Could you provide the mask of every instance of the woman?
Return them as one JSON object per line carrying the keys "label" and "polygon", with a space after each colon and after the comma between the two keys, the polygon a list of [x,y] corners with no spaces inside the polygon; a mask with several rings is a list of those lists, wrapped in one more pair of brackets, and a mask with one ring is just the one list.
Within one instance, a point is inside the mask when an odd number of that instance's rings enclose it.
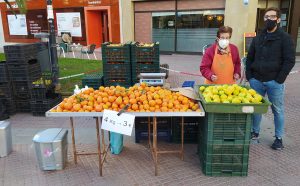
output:
{"label": "woman", "polygon": [[238,48],[234,45],[229,43],[232,33],[232,28],[227,26],[223,26],[219,28],[217,34],[216,43],[215,43],[205,51],[200,67],[201,74],[206,78],[205,83],[208,84],[234,84],[236,80],[240,79],[241,73],[241,61],[239,55]]}

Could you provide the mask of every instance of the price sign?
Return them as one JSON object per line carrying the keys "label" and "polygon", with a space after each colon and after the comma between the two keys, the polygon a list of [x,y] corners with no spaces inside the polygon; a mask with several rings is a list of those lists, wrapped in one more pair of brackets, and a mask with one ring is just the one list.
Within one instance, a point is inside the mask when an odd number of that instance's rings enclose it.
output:
{"label": "price sign", "polygon": [[243,106],[242,108],[242,112],[245,113],[253,113],[254,111],[254,107],[252,106]]}
{"label": "price sign", "polygon": [[126,135],[131,136],[132,131],[134,123],[135,117],[134,115],[123,113],[122,114],[118,116],[118,112],[110,110],[104,110],[103,114],[102,123],[102,129]]}

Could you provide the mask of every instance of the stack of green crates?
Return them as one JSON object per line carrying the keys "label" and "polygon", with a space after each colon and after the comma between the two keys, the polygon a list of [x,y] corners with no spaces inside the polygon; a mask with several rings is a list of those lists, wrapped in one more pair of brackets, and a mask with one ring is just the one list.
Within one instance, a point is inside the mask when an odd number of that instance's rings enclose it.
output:
{"label": "stack of green crates", "polygon": [[132,84],[139,83],[139,77],[138,77],[140,73],[158,73],[160,72],[159,49],[159,42],[153,43],[153,46],[142,46],[137,43],[133,42],[131,45],[131,60],[132,78]]}
{"label": "stack of green crates", "polygon": [[130,50],[131,48],[130,43],[122,44],[118,45],[109,43],[103,43],[102,46],[102,54],[104,83],[105,86],[117,86],[117,85],[126,87],[130,87],[131,85],[131,69]]}
{"label": "stack of green crates", "polygon": [[252,119],[252,114],[218,113],[206,113],[204,125],[199,125],[199,135],[198,152],[202,167],[203,173],[210,176],[247,176],[248,172],[249,149],[250,139],[250,131]]}
{"label": "stack of green crates", "polygon": [[91,87],[95,89],[99,89],[100,86],[103,86],[103,75],[98,73],[94,73],[96,74],[91,74],[85,75],[82,79],[82,86],[84,87],[86,86]]}

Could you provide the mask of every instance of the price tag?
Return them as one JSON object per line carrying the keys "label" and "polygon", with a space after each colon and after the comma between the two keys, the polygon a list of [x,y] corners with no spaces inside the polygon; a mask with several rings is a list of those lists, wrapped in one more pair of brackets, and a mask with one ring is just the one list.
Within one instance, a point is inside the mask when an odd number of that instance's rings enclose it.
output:
{"label": "price tag", "polygon": [[47,5],[47,19],[54,19],[53,9],[52,5]]}
{"label": "price tag", "polygon": [[102,129],[126,135],[131,136],[132,131],[134,123],[135,117],[134,115],[123,113],[119,116],[118,115],[117,116],[118,112],[110,110],[104,110],[103,114],[102,123]]}
{"label": "price tag", "polygon": [[243,106],[242,108],[242,112],[245,113],[253,113],[254,111],[254,107],[252,106]]}

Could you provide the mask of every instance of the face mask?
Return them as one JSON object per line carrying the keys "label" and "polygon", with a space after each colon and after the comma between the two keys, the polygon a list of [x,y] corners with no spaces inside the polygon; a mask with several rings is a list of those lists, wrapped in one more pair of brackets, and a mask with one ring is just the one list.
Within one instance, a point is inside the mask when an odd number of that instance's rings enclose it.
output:
{"label": "face mask", "polygon": [[229,44],[229,40],[227,39],[219,39],[218,43],[221,48],[223,49],[227,48],[227,47]]}
{"label": "face mask", "polygon": [[265,22],[265,26],[269,32],[270,31],[273,30],[277,25],[277,20],[273,20],[267,19]]}

